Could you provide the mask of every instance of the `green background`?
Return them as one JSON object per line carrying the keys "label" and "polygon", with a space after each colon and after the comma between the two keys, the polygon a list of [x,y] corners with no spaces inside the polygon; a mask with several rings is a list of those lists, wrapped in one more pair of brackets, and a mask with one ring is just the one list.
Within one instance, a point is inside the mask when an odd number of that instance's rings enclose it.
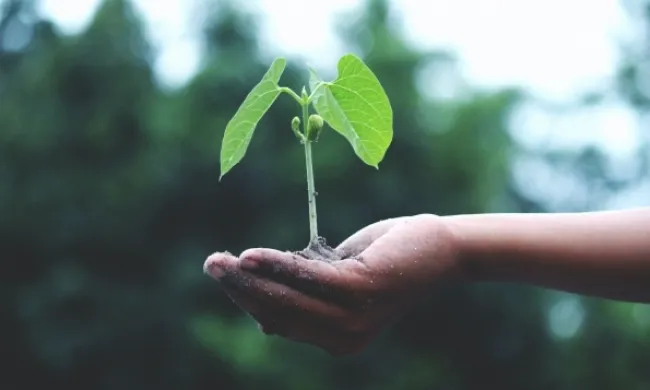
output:
{"label": "green background", "polygon": [[[254,245],[296,250],[305,246],[309,236],[303,153],[289,127],[297,105],[287,96],[281,96],[260,124],[245,159],[219,183],[219,153],[224,126],[271,61],[259,53],[256,21],[224,2],[203,31],[207,56],[202,70],[183,88],[171,90],[160,87],[152,69],[153,49],[144,36],[141,19],[126,0],[105,0],[88,28],[74,36],[62,36],[54,25],[37,17],[29,1],[4,0],[0,14],[0,238],[2,261],[0,292],[1,367],[0,388],[8,390],[52,388],[119,389],[602,389],[650,389],[650,308],[521,286],[488,284],[440,289],[386,332],[360,356],[335,359],[314,348],[260,334],[254,321],[242,313],[202,271],[203,260],[217,249],[238,253]],[[334,245],[359,228],[382,218],[419,213],[447,214],[489,212],[577,211],[598,208],[610,197],[647,177],[649,130],[643,129],[646,143],[639,146],[638,165],[622,176],[610,170],[607,155],[597,148],[564,151],[527,149],[515,142],[509,130],[512,111],[528,98],[525,90],[472,90],[457,100],[430,99],[421,94],[416,75],[423,65],[447,64],[452,53],[420,51],[406,43],[401,31],[391,26],[384,1],[369,1],[354,26],[339,29],[346,44],[370,66],[383,84],[394,108],[395,139],[378,171],[362,164],[343,138],[326,128],[314,152],[320,231]],[[561,206],[523,188],[512,175],[522,158],[570,174],[574,182]],[[648,54],[626,54],[613,90],[640,113],[648,113],[650,105],[643,74]],[[299,91],[308,76],[302,62],[291,58],[282,83]],[[580,107],[599,103],[598,93],[579,101]],[[529,170],[526,181],[535,183],[535,173]],[[640,48],[650,44],[639,35]],[[571,198],[576,189],[587,195]],[[27,45],[15,46],[27,36]]]}

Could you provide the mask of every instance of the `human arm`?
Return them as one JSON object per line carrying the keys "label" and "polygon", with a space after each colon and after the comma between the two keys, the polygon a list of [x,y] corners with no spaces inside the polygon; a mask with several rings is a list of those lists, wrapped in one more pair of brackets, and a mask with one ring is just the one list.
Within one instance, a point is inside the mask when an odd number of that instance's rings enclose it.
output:
{"label": "human arm", "polygon": [[612,299],[641,302],[650,302],[650,207],[630,210],[576,213],[540,214],[494,214],[464,215],[443,217],[444,222],[453,232],[465,273],[472,281],[510,282],[521,283]]}
{"label": "human arm", "polygon": [[650,208],[614,212],[557,214],[488,214],[440,217],[428,214],[391,219],[367,226],[351,236],[337,248],[346,254],[345,259],[330,263],[303,259],[293,254],[265,248],[249,249],[237,257],[226,253],[214,253],[204,264],[205,271],[219,281],[234,301],[257,320],[264,332],[317,346],[333,354],[350,354],[360,351],[387,325],[414,306],[429,291],[439,284],[488,281],[523,283],[616,299],[650,302]]}

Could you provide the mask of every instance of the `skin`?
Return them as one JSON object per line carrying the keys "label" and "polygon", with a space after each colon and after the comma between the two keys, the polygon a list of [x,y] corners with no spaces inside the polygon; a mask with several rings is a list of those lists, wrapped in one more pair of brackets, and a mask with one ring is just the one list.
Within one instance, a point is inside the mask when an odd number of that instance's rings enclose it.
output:
{"label": "skin", "polygon": [[623,211],[557,214],[494,214],[449,216],[443,217],[427,214],[390,219],[367,226],[348,238],[337,248],[345,253],[345,260],[329,263],[304,259],[290,253],[267,248],[248,249],[238,257],[225,253],[215,253],[205,261],[204,270],[219,282],[230,297],[259,323],[261,331],[319,347],[333,355],[347,355],[360,352],[389,324],[417,304],[431,289],[444,283],[498,282],[527,284],[609,299],[650,303],[650,207]]}

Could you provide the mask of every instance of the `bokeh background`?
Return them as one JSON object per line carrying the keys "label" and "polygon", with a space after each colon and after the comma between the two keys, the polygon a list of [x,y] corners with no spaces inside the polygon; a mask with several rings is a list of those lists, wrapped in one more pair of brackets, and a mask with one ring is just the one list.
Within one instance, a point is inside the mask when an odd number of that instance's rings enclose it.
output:
{"label": "bokeh background", "polygon": [[314,153],[321,232],[333,245],[363,226],[382,218],[419,213],[548,212],[596,210],[650,205],[650,5],[649,1],[397,0],[338,1],[4,0],[0,2],[0,248],[3,259],[0,285],[1,389],[83,388],[96,390],[151,389],[650,389],[650,306],[614,302],[516,285],[457,286],[433,293],[423,304],[392,327],[358,357],[335,359],[312,347],[262,335],[255,326],[201,270],[205,257],[216,250],[240,251],[255,245],[297,250],[308,243],[308,222],[303,154],[288,126],[297,106],[287,95],[280,99],[261,122],[244,161],[219,183],[219,152],[225,124],[275,55],[287,56],[290,65],[281,83],[299,90],[306,78],[305,63],[311,62],[325,78],[334,78],[337,58],[348,50],[362,56],[385,86],[395,113],[395,140],[378,172],[360,163],[344,139],[326,130]]}

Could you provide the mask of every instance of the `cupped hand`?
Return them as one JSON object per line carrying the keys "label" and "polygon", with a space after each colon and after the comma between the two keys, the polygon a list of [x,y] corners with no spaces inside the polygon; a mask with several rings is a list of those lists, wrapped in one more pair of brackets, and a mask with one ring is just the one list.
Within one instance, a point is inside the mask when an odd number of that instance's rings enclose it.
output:
{"label": "cupped hand", "polygon": [[331,262],[305,259],[293,253],[264,248],[248,249],[238,257],[225,253],[215,253],[206,260],[204,268],[207,273],[220,282],[223,288],[239,307],[255,318],[264,333],[273,334],[319,347],[333,355],[345,355],[359,352],[390,323],[412,307],[436,283],[462,279],[462,274],[456,253],[453,234],[440,217],[425,214],[381,221],[365,227],[347,239],[336,249],[344,255],[342,260]]}

